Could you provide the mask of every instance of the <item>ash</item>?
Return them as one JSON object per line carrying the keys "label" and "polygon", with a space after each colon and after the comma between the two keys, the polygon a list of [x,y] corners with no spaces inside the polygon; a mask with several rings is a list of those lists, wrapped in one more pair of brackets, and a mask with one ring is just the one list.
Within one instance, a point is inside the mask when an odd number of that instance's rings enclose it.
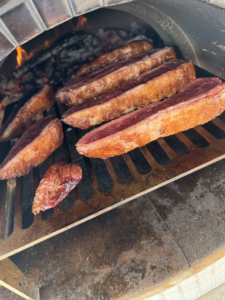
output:
{"label": "ash", "polygon": [[[155,32],[147,33],[145,28],[134,22],[133,22],[128,32],[122,29],[99,29],[95,35],[79,31],[74,34],[70,34],[60,39],[51,47],[41,51],[38,55],[26,62],[20,67],[14,71],[11,79],[6,80],[6,78],[0,77],[0,106],[2,103],[3,110],[7,105],[17,101],[24,97],[33,93],[37,90],[42,88],[46,84],[53,84],[58,88],[62,86],[63,82],[66,78],[69,78],[74,71],[83,64],[90,61],[106,52],[111,50],[125,43],[137,40],[148,40],[153,43],[157,47],[162,47],[164,46]],[[4,117],[0,115],[0,120]]]}

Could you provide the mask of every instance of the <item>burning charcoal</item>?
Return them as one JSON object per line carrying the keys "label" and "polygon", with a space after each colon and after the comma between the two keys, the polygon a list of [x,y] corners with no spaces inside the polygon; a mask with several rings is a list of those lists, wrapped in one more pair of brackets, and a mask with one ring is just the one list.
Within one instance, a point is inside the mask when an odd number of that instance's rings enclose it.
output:
{"label": "burning charcoal", "polygon": [[4,89],[6,91],[10,91],[15,89],[17,85],[17,83],[11,80],[5,84]]}
{"label": "burning charcoal", "polygon": [[96,36],[101,39],[103,39],[105,35],[105,33],[103,29],[101,27],[97,32]]}
{"label": "burning charcoal", "polygon": [[74,60],[79,60],[81,56],[81,54],[79,50],[78,51],[74,51],[68,54],[69,56],[74,58]]}
{"label": "burning charcoal", "polygon": [[74,69],[68,69],[66,73],[66,75],[68,78],[71,74],[72,76],[73,70]]}
{"label": "burning charcoal", "polygon": [[92,53],[90,52],[86,52],[82,54],[82,58],[83,62],[87,60],[88,58],[92,56]]}
{"label": "burning charcoal", "polygon": [[65,49],[61,51],[60,56],[62,59],[66,58],[67,56],[68,51],[69,50]]}
{"label": "burning charcoal", "polygon": [[51,52],[48,52],[46,53],[39,58],[39,62],[42,62],[46,60],[51,57],[52,53],[51,55]]}
{"label": "burning charcoal", "polygon": [[33,86],[29,84],[27,84],[26,83],[25,88],[27,92],[32,90],[33,88]]}
{"label": "burning charcoal", "polygon": [[62,51],[62,47],[58,46],[56,46],[52,51],[52,55],[54,55],[60,51],[61,49]]}
{"label": "burning charcoal", "polygon": [[121,37],[122,36],[120,36],[116,33],[117,34],[113,34],[110,38],[110,44],[113,46],[117,47],[119,45],[123,44],[124,41],[123,40]]}
{"label": "burning charcoal", "polygon": [[46,84],[49,82],[48,78],[43,78],[42,81],[45,85]]}
{"label": "burning charcoal", "polygon": [[21,77],[23,75],[23,71],[20,67],[19,69],[13,72],[14,77],[17,78]]}
{"label": "burning charcoal", "polygon": [[54,70],[53,66],[51,65],[47,67],[46,66],[44,73],[45,73],[45,77],[47,77],[49,79],[52,77]]}
{"label": "burning charcoal", "polygon": [[142,26],[136,23],[137,22],[132,22],[131,25],[131,32],[132,32],[136,35],[141,35],[141,34],[145,35],[146,33],[146,29]]}
{"label": "burning charcoal", "polygon": [[27,72],[29,73],[24,74],[22,78],[23,80],[23,82],[28,83],[34,80],[34,76],[32,72]]}
{"label": "burning charcoal", "polygon": [[37,78],[36,82],[38,85],[42,85],[43,81],[42,83],[42,78],[38,79]]}
{"label": "burning charcoal", "polygon": [[126,31],[122,30],[118,30],[118,33],[122,38],[127,39],[128,37],[128,35]]}
{"label": "burning charcoal", "polygon": [[129,43],[134,41],[143,40],[147,40],[151,42],[153,42],[151,38],[147,38],[147,37],[143,35],[138,35],[140,36],[136,36],[136,37],[131,39],[128,41],[126,42]]}
{"label": "burning charcoal", "polygon": [[94,45],[92,46],[99,48],[100,46],[99,40],[95,37],[93,40],[92,44]]}

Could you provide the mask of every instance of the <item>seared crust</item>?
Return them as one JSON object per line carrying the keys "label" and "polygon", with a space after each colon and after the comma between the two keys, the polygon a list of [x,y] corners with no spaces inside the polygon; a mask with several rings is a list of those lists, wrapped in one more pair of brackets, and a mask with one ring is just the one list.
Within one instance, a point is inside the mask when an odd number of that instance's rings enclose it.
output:
{"label": "seared crust", "polygon": [[147,52],[154,48],[154,47],[150,42],[146,41],[142,40],[144,41],[135,41],[128,44],[125,44],[111,51],[106,53],[95,59],[85,64],[78,69],[72,76],[73,79],[75,79],[85,75],[87,75],[107,66],[111,65],[111,64],[125,60],[142,53]]}
{"label": "seared crust", "polygon": [[43,211],[52,207],[54,207],[59,203],[67,196],[70,191],[74,189],[82,177],[82,170],[80,166],[74,163],[59,162],[51,166],[44,176],[39,185],[36,191],[34,200],[32,208],[32,212],[35,214],[39,213],[41,209]]}
{"label": "seared crust", "polygon": [[57,92],[56,97],[58,101],[65,104],[70,107],[71,106],[77,105],[97,96],[114,90],[120,86],[130,81],[138,76],[144,72],[152,69],[171,59],[175,59],[176,55],[173,48],[165,48],[156,52],[151,55],[144,58],[134,63],[121,68],[105,76],[98,79],[85,84],[85,83],[81,86],[73,89],[73,84],[65,87]]}
{"label": "seared crust", "polygon": [[44,111],[52,106],[55,102],[54,93],[50,86],[46,85],[45,87],[31,98],[24,104],[24,102],[19,103],[12,112],[7,121],[0,132],[0,142],[9,140],[17,137],[25,132],[31,125]]}
{"label": "seared crust", "polygon": [[10,151],[8,155],[3,162],[0,167],[0,180],[23,176],[31,171],[31,169],[37,166],[41,163],[56,149],[62,144],[63,140],[63,134],[62,125],[60,120],[54,117],[48,117],[38,121],[29,128]]}
{"label": "seared crust", "polygon": [[[178,132],[190,129],[198,125],[206,123],[222,113],[225,108],[225,83],[223,83],[208,92],[204,97],[181,103],[164,110],[134,125],[100,140],[87,144],[84,142],[88,134],[86,134],[77,144],[77,151],[81,154],[89,157],[100,158],[104,159],[110,157],[117,156],[132,150],[137,147],[140,147],[156,139],[178,133]],[[115,120],[110,123],[116,122],[118,120]],[[90,136],[93,131],[89,133]]]}
{"label": "seared crust", "polygon": [[182,65],[175,69],[155,78],[144,84],[142,84],[124,93],[119,96],[101,104],[97,105],[69,114],[70,110],[65,113],[62,117],[62,121],[74,127],[82,129],[86,129],[94,125],[102,123],[102,122],[114,119],[122,115],[132,111],[137,108],[145,107],[147,105],[158,101],[166,97],[170,97],[177,92],[192,80],[196,79],[194,64],[190,62]]}

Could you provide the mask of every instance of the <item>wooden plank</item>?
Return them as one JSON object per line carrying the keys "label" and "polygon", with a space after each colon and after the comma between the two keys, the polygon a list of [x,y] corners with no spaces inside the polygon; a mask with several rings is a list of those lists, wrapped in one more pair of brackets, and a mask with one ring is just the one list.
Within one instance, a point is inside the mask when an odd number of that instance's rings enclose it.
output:
{"label": "wooden plank", "polygon": [[25,276],[22,272],[11,260],[7,258],[6,260],[0,261],[0,285],[1,285],[22,297],[26,299],[33,300],[39,300],[40,298],[39,293],[39,289],[37,285],[35,285],[33,281]]}

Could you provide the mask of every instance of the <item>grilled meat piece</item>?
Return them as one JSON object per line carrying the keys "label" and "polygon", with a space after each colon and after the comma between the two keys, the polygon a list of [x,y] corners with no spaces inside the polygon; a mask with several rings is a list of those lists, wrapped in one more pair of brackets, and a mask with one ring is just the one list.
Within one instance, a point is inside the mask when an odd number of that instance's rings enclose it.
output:
{"label": "grilled meat piece", "polygon": [[71,84],[66,86],[57,92],[56,96],[57,100],[69,106],[77,105],[81,103],[85,102],[90,99],[114,90],[137,77],[141,74],[156,67],[160,65],[166,61],[177,58],[173,48],[165,48],[163,49],[155,49],[147,53],[131,59],[125,62],[116,64],[104,69],[94,73]]}
{"label": "grilled meat piece", "polygon": [[159,102],[133,112],[110,122],[92,131],[84,136],[77,144],[77,151],[81,154],[89,157],[106,158],[122,154],[132,150],[137,147],[140,147],[158,138],[174,134],[194,127],[198,125],[206,123],[222,113],[225,108],[225,83],[221,84],[221,80],[217,78],[201,78],[193,81],[177,94],[161,102]]}
{"label": "grilled meat piece", "polygon": [[0,142],[9,140],[17,137],[24,133],[31,125],[35,120],[39,118],[42,113],[47,109],[51,107],[55,103],[54,93],[51,87],[47,85],[40,91],[27,101],[20,101],[16,107],[13,110],[0,132]]}
{"label": "grilled meat piece", "polygon": [[192,80],[196,78],[195,70],[193,63],[180,60],[172,60],[150,71],[144,73],[139,77],[124,85],[119,89],[108,94],[97,97],[96,99],[92,99],[87,102],[71,108],[62,117],[62,121],[74,127],[82,129],[86,129],[94,125],[102,123],[102,122],[114,119],[122,115],[141,107],[145,107],[147,104],[157,102],[163,98],[172,96]]}
{"label": "grilled meat piece", "polygon": [[51,166],[44,176],[39,185],[36,191],[34,200],[32,208],[32,212],[36,215],[42,210],[43,211],[56,206],[67,196],[70,191],[74,189],[77,184],[78,184],[82,177],[82,170],[80,166],[74,163],[59,162]]}
{"label": "grilled meat piece", "polygon": [[0,166],[0,180],[7,179],[14,177],[19,177],[24,175],[28,173],[35,167],[42,163],[50,154],[62,144],[63,140],[63,134],[62,125],[60,120],[54,117],[50,116],[39,120],[28,129],[10,151],[8,155]]}
{"label": "grilled meat piece", "polygon": [[102,55],[95,59],[83,65],[72,75],[72,79],[75,79],[80,77],[97,71],[103,68],[118,62],[123,61],[140,54],[143,53],[147,52],[154,48],[154,46],[149,42],[145,40],[141,41],[135,41],[118,47],[107,53]]}

